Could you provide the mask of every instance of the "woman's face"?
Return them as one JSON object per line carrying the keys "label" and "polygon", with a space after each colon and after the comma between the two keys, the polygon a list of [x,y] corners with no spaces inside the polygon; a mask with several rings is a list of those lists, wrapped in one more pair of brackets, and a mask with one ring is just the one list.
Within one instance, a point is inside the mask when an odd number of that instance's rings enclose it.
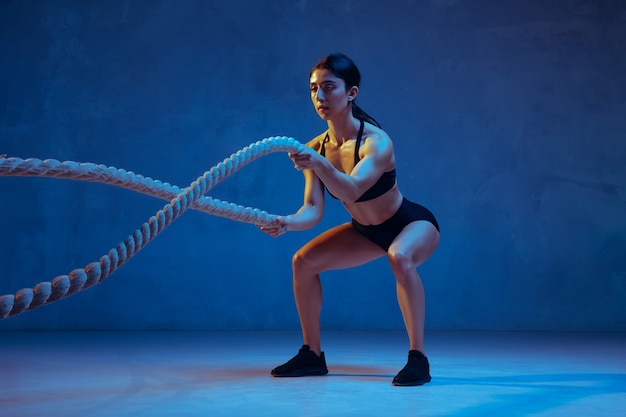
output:
{"label": "woman's face", "polygon": [[315,69],[312,73],[310,79],[310,89],[311,99],[318,115],[324,120],[329,120],[339,113],[346,111],[352,98],[350,91],[346,91],[346,88],[344,80],[334,75],[330,70],[324,69]]}

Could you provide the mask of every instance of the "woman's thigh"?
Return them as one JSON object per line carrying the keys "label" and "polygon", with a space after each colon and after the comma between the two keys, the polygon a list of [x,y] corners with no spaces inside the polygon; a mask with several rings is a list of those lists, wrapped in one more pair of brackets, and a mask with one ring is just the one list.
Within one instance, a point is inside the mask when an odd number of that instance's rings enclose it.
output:
{"label": "woman's thigh", "polygon": [[302,247],[296,254],[294,262],[301,262],[301,265],[308,269],[312,269],[317,273],[329,270],[345,269],[358,266],[384,256],[386,253],[383,249],[354,230],[351,223],[346,223],[330,229],[315,238]]}
{"label": "woman's thigh", "polygon": [[438,246],[440,238],[440,233],[431,222],[421,220],[413,222],[404,227],[402,231],[394,240],[389,249],[389,254],[401,254],[410,259],[413,263],[415,267],[418,267],[430,257]]}

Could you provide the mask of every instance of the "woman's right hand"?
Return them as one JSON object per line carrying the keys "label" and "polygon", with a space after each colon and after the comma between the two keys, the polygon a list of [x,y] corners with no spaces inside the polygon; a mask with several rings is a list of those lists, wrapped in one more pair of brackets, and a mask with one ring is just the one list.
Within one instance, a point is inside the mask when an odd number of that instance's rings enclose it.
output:
{"label": "woman's right hand", "polygon": [[272,237],[277,237],[287,232],[288,230],[288,226],[286,217],[282,216],[278,216],[269,224],[264,226],[258,225],[256,226],[262,231]]}

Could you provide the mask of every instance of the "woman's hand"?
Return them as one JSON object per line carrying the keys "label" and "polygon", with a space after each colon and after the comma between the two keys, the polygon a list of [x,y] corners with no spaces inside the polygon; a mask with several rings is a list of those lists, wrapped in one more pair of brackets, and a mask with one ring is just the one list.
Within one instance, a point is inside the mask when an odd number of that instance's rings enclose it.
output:
{"label": "woman's hand", "polygon": [[257,225],[260,230],[272,237],[277,237],[287,232],[288,230],[288,226],[286,217],[282,216],[277,216],[269,225],[263,226]]}
{"label": "woman's hand", "polygon": [[316,169],[317,165],[323,158],[315,151],[308,147],[306,147],[300,151],[296,153],[288,153],[289,158],[291,159],[294,164],[295,168],[299,170],[310,169]]}

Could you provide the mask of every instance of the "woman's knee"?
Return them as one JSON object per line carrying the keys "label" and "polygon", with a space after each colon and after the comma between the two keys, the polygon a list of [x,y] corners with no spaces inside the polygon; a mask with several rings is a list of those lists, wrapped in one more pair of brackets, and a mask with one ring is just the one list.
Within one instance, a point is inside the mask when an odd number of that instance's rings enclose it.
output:
{"label": "woman's knee", "polygon": [[292,268],[295,276],[303,275],[316,274],[321,271],[316,271],[315,265],[316,263],[313,259],[313,257],[310,252],[305,248],[300,248],[292,257]]}
{"label": "woman's knee", "polygon": [[416,266],[412,258],[412,255],[399,250],[395,250],[392,246],[387,254],[387,258],[392,270],[394,274],[398,280],[402,277],[409,276],[412,270],[416,269]]}

